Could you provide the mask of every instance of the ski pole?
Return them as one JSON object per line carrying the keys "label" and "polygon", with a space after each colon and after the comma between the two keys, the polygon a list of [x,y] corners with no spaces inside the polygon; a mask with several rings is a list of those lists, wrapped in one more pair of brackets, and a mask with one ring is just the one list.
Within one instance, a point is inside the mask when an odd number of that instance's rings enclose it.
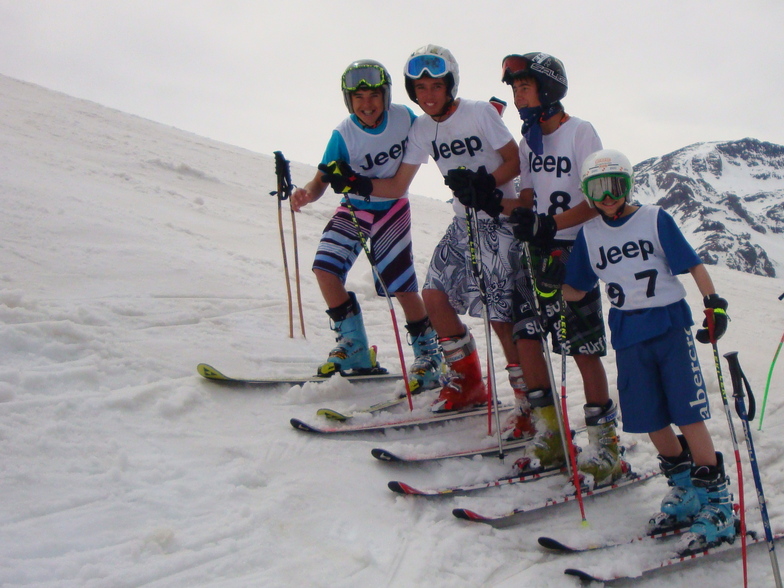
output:
{"label": "ski pole", "polygon": [[[562,294],[560,298],[561,311],[559,325],[558,336],[561,349],[561,408],[564,430],[571,431],[569,423],[567,400],[566,370],[567,358],[567,336],[565,307],[566,303]],[[576,496],[580,509],[583,525],[587,525],[587,521],[582,494],[582,487],[577,462],[576,452],[574,444],[571,440],[571,435],[569,435],[570,439],[568,446],[568,455],[572,470],[573,483],[575,486]]]}
{"label": "ski pole", "polygon": [[[538,292],[529,244],[523,240],[522,244],[526,267],[530,280],[534,303],[535,310],[539,319],[539,325],[540,341],[548,375],[550,381],[553,400],[561,430],[561,437],[564,455],[570,455],[570,444],[573,448],[573,442],[570,429],[565,428],[563,413],[559,396],[557,396],[557,390],[547,338],[547,321],[543,313],[537,292]],[[567,461],[567,468],[569,477],[575,476],[575,472],[572,466],[571,461]]]}
{"label": "ski pole", "polygon": [[407,398],[410,411],[413,411],[413,403],[403,349],[400,335],[397,323],[396,315],[389,291],[384,281],[381,276],[366,238],[355,212],[355,208],[350,201],[348,196],[346,196],[344,202],[351,215],[352,222],[357,232],[357,235],[371,267],[373,273],[387,300],[396,341],[400,361],[402,369]]}
{"label": "ski pole", "polygon": [[780,352],[784,343],[784,333],[783,333],[775,353],[768,372],[762,407],[760,415],[760,419],[758,427],[758,430],[762,430],[765,409],[766,407],[770,386],[774,369]]}
{"label": "ski pole", "polygon": [[286,296],[289,306],[289,339],[294,339],[294,315],[293,304],[291,298],[291,280],[289,277],[289,264],[288,255],[286,255],[286,239],[283,233],[283,201],[286,197],[286,193],[283,185],[282,164],[281,166],[282,153],[279,151],[275,151],[275,172],[278,182],[278,189],[274,192],[270,192],[270,196],[277,196],[278,200],[278,228],[280,232],[280,248],[283,254],[283,271],[286,281]]}
{"label": "ski pole", "polygon": [[[488,411],[492,410],[495,416],[496,432],[499,451],[499,459],[503,460],[505,456],[501,431],[500,417],[498,409],[497,392],[492,344],[492,336],[488,302],[485,285],[480,246],[475,233],[478,233],[478,222],[471,207],[466,207],[467,238],[472,272],[477,282],[483,310],[483,317],[487,350],[488,391],[489,402]],[[472,186],[472,200],[476,202],[476,194]],[[488,418],[490,418],[490,412],[488,412]]]}
{"label": "ski pole", "polygon": [[[775,365],[784,342],[784,334],[783,334],[775,353],[769,369],[763,400],[758,430],[762,429],[765,410],[767,402],[769,389]],[[784,292],[778,298],[779,301],[784,300]]]}
{"label": "ski pole", "polygon": [[[775,582],[777,588],[782,588],[781,574],[775,551],[775,546],[758,464],[749,422],[753,420],[755,403],[753,394],[748,381],[740,365],[738,358],[738,352],[730,352],[723,354],[729,365],[736,411],[741,420],[749,456],[749,460],[756,489],[759,506]],[[744,385],[749,397],[750,414],[747,412],[744,397]]]}
{"label": "ski pole", "polygon": [[[289,337],[293,339],[293,305],[283,225],[282,214],[282,201],[290,198],[293,185],[291,181],[289,163],[280,151],[275,151],[276,176],[277,180],[277,190],[270,193],[277,196],[278,208],[278,220],[280,235],[287,294],[289,319]],[[292,221],[294,248],[295,274],[300,325],[303,337],[306,337],[301,296],[296,227],[293,208],[289,199]]]}
{"label": "ski pole", "polygon": [[746,526],[745,505],[742,467],[738,442],[729,407],[722,373],[715,329],[714,309],[707,307],[704,311],[706,316],[709,339],[712,347],[717,377],[725,414],[729,425],[737,469],[741,530],[740,528],[744,582],[744,586],[748,586],[748,571]]}

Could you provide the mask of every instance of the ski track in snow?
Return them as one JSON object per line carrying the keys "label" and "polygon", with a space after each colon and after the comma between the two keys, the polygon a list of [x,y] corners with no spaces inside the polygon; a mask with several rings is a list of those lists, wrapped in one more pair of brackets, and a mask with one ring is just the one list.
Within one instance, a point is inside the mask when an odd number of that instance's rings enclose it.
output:
{"label": "ski track in snow", "polygon": [[[296,216],[307,340],[301,337],[295,313],[295,338],[290,339],[278,224],[273,159],[0,76],[3,232],[0,241],[0,513],[0,585],[48,587],[203,586],[577,586],[561,572],[567,567],[639,565],[645,554],[630,547],[563,558],[546,552],[535,544],[541,534],[575,542],[638,534],[667,488],[661,479],[585,502],[590,529],[581,528],[576,502],[533,513],[522,525],[501,529],[458,521],[450,513],[457,506],[498,512],[548,497],[567,482],[560,477],[465,497],[426,499],[394,495],[385,485],[392,478],[425,487],[475,482],[504,473],[514,460],[485,457],[414,465],[381,463],[370,456],[370,448],[464,446],[482,435],[486,419],[383,433],[330,437],[302,434],[287,424],[292,416],[313,420],[320,407],[350,410],[388,397],[396,391],[392,384],[353,385],[344,381],[260,389],[222,387],[196,376],[195,364],[204,361],[235,377],[310,373],[334,342],[310,266],[320,232],[338,201],[330,194]],[[720,350],[736,350],[761,404],[768,367],[784,326],[783,282],[710,267],[719,292],[729,300],[733,320]],[[765,415],[765,431],[754,433],[774,530],[784,530],[784,473],[781,466],[782,370],[778,368]],[[363,307],[371,340],[379,345],[381,362],[391,370],[400,370],[386,301],[375,297],[369,265],[362,258],[348,279]],[[635,585],[653,587],[709,582],[716,588],[740,585],[740,560],[722,557],[639,580]],[[421,281],[431,252],[450,219],[450,208],[439,200],[413,196],[415,257]],[[698,349],[714,409],[710,428],[735,480],[735,468],[710,348]],[[568,372],[569,413],[572,425],[582,423],[580,379],[572,362]],[[772,574],[764,547],[750,550],[751,577],[758,585],[770,585]],[[655,466],[655,451],[642,436],[627,457],[639,471]],[[511,400],[500,347],[493,347],[501,400]],[[756,495],[745,464],[749,524],[758,524]],[[294,183],[307,182],[315,168],[293,162]],[[290,214],[284,203],[289,269],[293,272]],[[482,349],[486,348],[481,321],[467,318]],[[696,317],[701,301],[692,283],[684,279]],[[605,363],[612,380],[616,365],[610,356]]]}

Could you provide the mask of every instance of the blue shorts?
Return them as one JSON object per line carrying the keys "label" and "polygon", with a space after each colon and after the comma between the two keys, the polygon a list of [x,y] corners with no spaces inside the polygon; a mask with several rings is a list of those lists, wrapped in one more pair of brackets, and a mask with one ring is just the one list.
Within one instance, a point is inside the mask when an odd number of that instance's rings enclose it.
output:
{"label": "blue shorts", "polygon": [[706,387],[700,366],[693,337],[689,328],[674,328],[657,337],[616,351],[619,395],[624,431],[632,433],[648,433],[658,431],[672,424],[680,427],[709,419],[710,411]]}
{"label": "blue shorts", "polygon": [[[418,292],[418,285],[414,266],[410,222],[410,208],[408,198],[395,200],[389,209],[377,210],[356,210],[355,214],[363,235],[367,242],[377,269],[390,294],[398,292]],[[362,244],[350,211],[345,206],[339,206],[323,231],[312,267],[338,276],[345,285],[348,272],[362,250]],[[377,294],[382,297],[385,292],[374,276]]]}

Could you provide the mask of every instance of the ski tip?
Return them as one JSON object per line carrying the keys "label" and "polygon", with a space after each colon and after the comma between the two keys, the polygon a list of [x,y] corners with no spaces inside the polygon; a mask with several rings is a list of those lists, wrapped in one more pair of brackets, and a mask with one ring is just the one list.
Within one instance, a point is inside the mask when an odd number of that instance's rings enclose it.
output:
{"label": "ski tip", "polygon": [[348,420],[349,416],[334,410],[326,408],[323,408],[318,410],[316,414],[319,416],[322,416],[330,420],[339,421],[344,421]]}
{"label": "ski tip", "polygon": [[564,544],[557,540],[549,537],[542,536],[538,538],[538,542],[541,547],[552,550],[562,552],[569,552],[573,550]]}
{"label": "ski tip", "polygon": [[453,509],[452,513],[455,517],[459,519],[464,520],[475,522],[487,522],[491,520],[486,517],[468,509],[461,508]]}
{"label": "ski tip", "polygon": [[208,379],[219,380],[227,380],[230,378],[227,377],[218,370],[214,368],[208,364],[202,363],[197,364],[197,372],[203,377]]}
{"label": "ski tip", "polygon": [[296,429],[301,431],[313,433],[320,433],[321,431],[315,428],[301,420],[293,417],[290,421],[291,426]]}
{"label": "ski tip", "polygon": [[381,461],[390,462],[399,462],[404,461],[394,454],[384,449],[379,448],[375,448],[371,450],[372,456],[377,459]]}
{"label": "ski tip", "polygon": [[389,481],[388,484],[388,488],[392,491],[396,493],[408,495],[418,495],[422,493],[411,486],[403,482],[395,481]]}
{"label": "ski tip", "polygon": [[572,568],[568,568],[564,570],[565,574],[579,578],[582,582],[598,582],[605,583],[607,580],[589,574],[581,570]]}

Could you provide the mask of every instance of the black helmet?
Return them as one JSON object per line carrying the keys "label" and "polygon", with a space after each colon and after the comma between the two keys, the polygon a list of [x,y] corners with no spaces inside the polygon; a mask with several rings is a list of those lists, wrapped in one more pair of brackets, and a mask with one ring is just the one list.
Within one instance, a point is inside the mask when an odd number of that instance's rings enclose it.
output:
{"label": "black helmet", "polygon": [[535,52],[522,55],[514,54],[506,56],[502,63],[502,81],[511,85],[514,79],[522,77],[533,77],[537,82],[539,99],[543,107],[545,108],[561,100],[567,94],[568,84],[565,69],[562,62],[558,59],[546,53]]}

